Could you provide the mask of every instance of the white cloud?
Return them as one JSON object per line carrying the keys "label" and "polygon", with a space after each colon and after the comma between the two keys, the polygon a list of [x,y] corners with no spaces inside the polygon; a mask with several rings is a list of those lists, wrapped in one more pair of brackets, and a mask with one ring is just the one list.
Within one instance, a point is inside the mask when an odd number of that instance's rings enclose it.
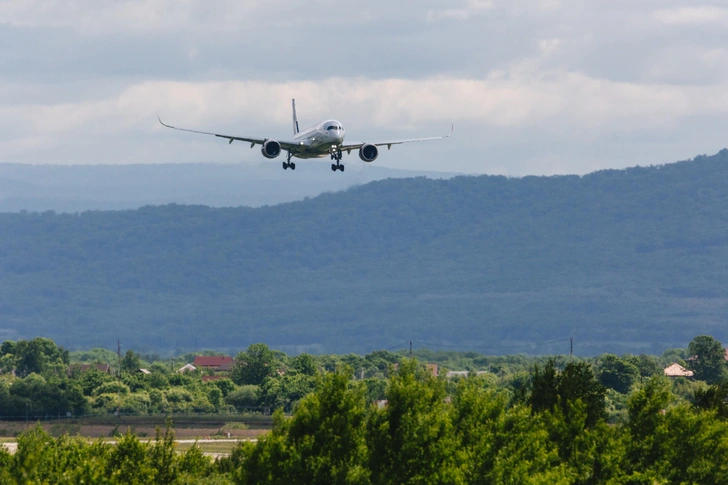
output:
{"label": "white cloud", "polygon": [[485,14],[495,8],[494,2],[488,0],[466,0],[459,5],[455,6],[451,4],[446,8],[438,8],[432,9],[427,12],[427,20],[431,22],[443,19],[466,20],[472,17]]}
{"label": "white cloud", "polygon": [[128,87],[112,97],[76,103],[0,106],[0,116],[25,129],[24,137],[30,140],[41,137],[45,145],[52,136],[59,145],[97,135],[118,135],[120,143],[134,144],[134,136],[144,133],[161,133],[163,129],[155,122],[158,113],[169,123],[194,128],[260,136],[272,136],[261,128],[281,127],[276,133],[285,132],[290,120],[290,99],[296,96],[302,123],[315,122],[328,117],[339,117],[353,135],[392,130],[392,136],[403,136],[437,127],[444,132],[450,124],[480,126],[483,131],[496,127],[513,129],[536,127],[545,130],[575,130],[596,136],[609,132],[617,133],[670,128],[689,116],[728,115],[728,86],[693,87],[620,83],[590,77],[580,73],[559,72],[543,73],[515,70],[508,72],[495,72],[486,79],[429,78],[420,80],[333,78],[320,82],[303,81],[274,83],[233,81],[205,82],[146,81]]}
{"label": "white cloud", "polygon": [[255,13],[264,8],[269,8],[279,2],[264,2],[260,0],[248,0],[241,2],[230,0],[216,0],[209,2],[203,2],[199,0],[7,0],[0,3],[0,24],[18,27],[66,27],[83,34],[98,36],[118,32],[153,32],[159,34],[195,30],[212,27],[218,30],[234,29],[255,19]]}
{"label": "white cloud", "polygon": [[[251,135],[289,136],[290,97],[297,97],[302,124],[332,116],[342,119],[351,138],[437,134],[456,123],[456,136],[444,144],[406,147],[381,163],[429,163],[432,170],[444,159],[462,164],[457,170],[548,173],[548,167],[581,172],[587,168],[627,163],[651,153],[667,153],[661,162],[722,148],[728,127],[725,93],[728,89],[728,10],[718,2],[699,6],[683,0],[462,0],[350,1],[310,0],[304,7],[289,0],[6,0],[0,2],[0,26],[6,36],[0,50],[0,142],[4,161],[99,163],[132,160],[163,161],[225,159],[235,152],[204,137],[164,131],[156,123],[157,112],[172,124]],[[486,164],[475,163],[473,153],[490,158]]]}
{"label": "white cloud", "polygon": [[686,7],[678,7],[662,9],[655,12],[655,16],[657,20],[667,25],[693,25],[716,24],[728,24],[728,8],[709,6],[690,6]]}
{"label": "white cloud", "polygon": [[557,52],[563,43],[562,39],[554,38],[556,39],[543,39],[538,42],[539,49],[542,55],[546,56],[551,54]]}

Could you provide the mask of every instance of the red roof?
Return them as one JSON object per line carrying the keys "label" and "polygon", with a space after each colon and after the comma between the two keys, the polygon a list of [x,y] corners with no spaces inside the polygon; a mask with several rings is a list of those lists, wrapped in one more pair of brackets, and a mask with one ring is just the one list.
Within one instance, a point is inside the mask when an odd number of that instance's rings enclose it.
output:
{"label": "red roof", "polygon": [[217,368],[225,365],[229,366],[232,365],[233,358],[229,356],[196,356],[193,363],[194,367],[212,367]]}

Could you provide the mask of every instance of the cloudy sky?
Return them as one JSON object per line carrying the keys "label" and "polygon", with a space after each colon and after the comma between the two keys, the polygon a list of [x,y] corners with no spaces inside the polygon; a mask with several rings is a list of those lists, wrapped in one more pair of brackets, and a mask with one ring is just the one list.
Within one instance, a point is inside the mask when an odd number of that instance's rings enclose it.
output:
{"label": "cloudy sky", "polygon": [[[374,163],[395,168],[517,175],[590,172],[597,169],[664,163],[715,152],[728,145],[728,7],[726,3],[667,0],[378,0],[362,1],[221,0],[0,0],[0,162],[87,164],[201,162],[261,163],[259,148],[163,129],[156,121],[157,114],[171,124],[231,134],[290,138],[290,99],[296,97],[302,126],[331,117],[341,120],[350,140],[373,140],[446,134],[454,122],[455,134],[449,140],[391,148]],[[363,163],[351,155],[347,163]]]}

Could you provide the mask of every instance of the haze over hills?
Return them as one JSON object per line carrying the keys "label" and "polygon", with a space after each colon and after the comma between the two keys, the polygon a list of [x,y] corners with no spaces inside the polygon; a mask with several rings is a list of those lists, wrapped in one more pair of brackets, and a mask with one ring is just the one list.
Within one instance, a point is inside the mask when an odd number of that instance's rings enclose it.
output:
{"label": "haze over hills", "polygon": [[50,337],[67,347],[113,346],[119,337],[127,348],[153,350],[203,348],[242,348],[258,340],[289,351],[363,352],[391,347],[412,339],[419,346],[499,353],[568,351],[568,337],[574,337],[576,353],[662,352],[666,347],[683,346],[701,332],[728,341],[728,149],[712,156],[661,166],[602,171],[583,176],[506,178],[498,176],[457,177],[446,180],[414,178],[384,180],[298,202],[255,208],[218,208],[170,205],[123,211],[97,211],[78,214],[0,213],[0,338]]}
{"label": "haze over hills", "polygon": [[199,204],[214,207],[260,206],[300,200],[330,191],[335,191],[381,179],[426,176],[430,178],[449,178],[455,174],[435,172],[399,170],[361,163],[357,159],[355,163],[346,164],[346,173],[331,173],[329,162],[311,161],[299,163],[295,172],[282,170],[279,160],[255,164],[214,164],[210,163],[188,164],[94,165],[35,165],[0,163],[0,212],[35,211],[77,212],[88,210],[111,210],[134,209],[147,205],[180,204]]}

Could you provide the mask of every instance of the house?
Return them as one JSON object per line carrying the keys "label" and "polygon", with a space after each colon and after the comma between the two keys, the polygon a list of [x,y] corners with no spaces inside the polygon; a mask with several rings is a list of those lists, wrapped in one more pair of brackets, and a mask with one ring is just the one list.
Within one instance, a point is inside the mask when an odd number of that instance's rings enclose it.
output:
{"label": "house", "polygon": [[184,367],[180,368],[177,372],[179,373],[192,372],[196,370],[196,367],[191,364],[186,364]]}
{"label": "house", "polygon": [[[467,377],[471,375],[471,371],[448,371],[446,375],[447,378],[458,377]],[[477,371],[476,370],[475,375],[480,376],[488,373],[488,371]]]}
{"label": "house", "polygon": [[138,368],[138,373],[145,374],[143,375],[148,375],[152,372],[147,369],[141,368],[139,370]]}
{"label": "house", "polygon": [[205,369],[209,369],[215,371],[225,372],[231,370],[234,363],[233,357],[227,356],[196,356],[193,362],[193,365],[198,368]]}
{"label": "house", "polygon": [[693,377],[693,372],[684,368],[684,367],[674,362],[673,364],[664,369],[664,375],[668,377]]}
{"label": "house", "polygon": [[469,373],[469,371],[448,371],[446,375],[447,378],[458,377],[468,377]]}
{"label": "house", "polygon": [[438,364],[425,364],[426,369],[429,374],[433,377],[437,377],[438,375]]}

